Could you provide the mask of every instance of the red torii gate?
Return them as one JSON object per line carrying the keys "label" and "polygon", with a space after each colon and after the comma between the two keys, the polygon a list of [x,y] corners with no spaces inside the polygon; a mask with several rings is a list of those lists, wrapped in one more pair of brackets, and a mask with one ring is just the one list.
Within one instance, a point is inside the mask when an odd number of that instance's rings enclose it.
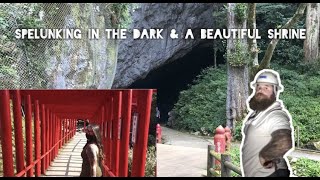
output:
{"label": "red torii gate", "polygon": [[[51,163],[58,154],[58,150],[75,135],[77,119],[90,119],[90,123],[98,123],[100,127],[103,149],[106,158],[103,164],[103,176],[119,176],[124,177],[128,176],[128,158],[131,117],[137,126],[132,128],[139,131],[133,131],[134,138],[133,157],[131,176],[144,176],[151,108],[152,96],[157,90],[144,89],[138,90],[126,89],[124,90],[0,90],[0,116],[1,138],[3,158],[3,170],[4,176],[39,176],[45,173]],[[14,174],[12,142],[11,114],[11,110],[13,111],[13,115],[16,152],[16,174]],[[26,139],[26,163],[24,160],[24,152],[22,126],[22,104],[25,115]],[[32,141],[32,122],[34,125],[34,143]],[[33,159],[33,152],[32,148],[33,144],[35,149],[35,159]],[[10,98],[12,101],[12,109],[10,106]]]}

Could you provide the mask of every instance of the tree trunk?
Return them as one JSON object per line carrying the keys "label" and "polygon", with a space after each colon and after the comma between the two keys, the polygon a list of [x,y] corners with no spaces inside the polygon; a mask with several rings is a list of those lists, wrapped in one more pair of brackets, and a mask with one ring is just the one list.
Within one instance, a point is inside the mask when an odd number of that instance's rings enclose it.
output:
{"label": "tree trunk", "polygon": [[[250,69],[256,69],[259,67],[258,56],[259,50],[257,46],[257,42],[256,38],[250,39],[249,38],[247,39],[248,43],[248,49],[250,56],[250,61],[249,65]],[[248,3],[248,29],[252,29],[252,30],[256,29],[256,3]],[[255,74],[251,73],[255,71],[250,71],[250,79],[254,79]],[[248,85],[249,87],[249,84]]]}
{"label": "tree trunk", "polygon": [[[229,64],[230,59],[228,58],[228,75],[227,98],[226,107],[227,125],[234,133],[235,125],[235,121],[240,120],[243,118],[246,111],[246,100],[248,96],[248,68],[247,64],[240,66],[233,66]],[[243,22],[238,22],[238,19],[235,14],[234,11],[236,4],[234,3],[228,3],[228,16],[227,14],[228,22],[228,29],[246,29],[246,17],[241,21]],[[236,53],[237,49],[235,44],[240,43],[244,46],[246,46],[246,39],[235,39],[229,38],[227,41],[227,57],[232,53]],[[248,49],[242,49],[246,51]]]}
{"label": "tree trunk", "polygon": [[[250,39],[248,37],[248,48],[250,55],[250,61],[253,67],[259,65],[258,60],[258,53],[257,42],[256,38]],[[256,3],[249,3],[248,6],[248,29],[256,30]]]}
{"label": "tree trunk", "polygon": [[214,68],[217,68],[217,62],[216,64],[217,56],[216,58],[217,54],[217,50],[218,50],[215,40],[213,43],[214,43],[214,49],[213,47],[214,53]]}
{"label": "tree trunk", "polygon": [[304,62],[307,63],[315,63],[319,56],[319,35],[320,7],[320,3],[309,3],[307,4],[306,21],[306,38],[304,41]]}

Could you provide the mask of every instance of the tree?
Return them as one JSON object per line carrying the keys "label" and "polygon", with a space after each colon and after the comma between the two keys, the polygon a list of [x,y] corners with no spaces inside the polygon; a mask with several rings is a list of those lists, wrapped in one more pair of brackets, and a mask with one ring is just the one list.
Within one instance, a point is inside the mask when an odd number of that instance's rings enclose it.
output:
{"label": "tree", "polygon": [[[267,48],[264,56],[260,63],[258,61],[258,50],[256,38],[248,38],[247,41],[238,39],[233,39],[229,38],[227,42],[228,80],[227,93],[226,112],[227,120],[226,124],[234,133],[235,121],[241,120],[245,116],[246,110],[246,100],[248,96],[249,79],[252,81],[256,73],[260,70],[268,68],[275,48],[279,40],[280,39],[272,39]],[[251,3],[247,4],[243,3],[227,3],[228,12],[227,16],[228,20],[228,29],[245,29],[248,20],[248,29],[256,29],[256,3]],[[306,3],[301,3],[292,17],[280,29],[288,29],[293,27],[303,15],[306,7]],[[249,57],[249,62],[244,60]]]}
{"label": "tree", "polygon": [[[246,109],[246,100],[248,96],[248,67],[246,59],[248,54],[247,53],[247,43],[246,39],[230,38],[227,41],[227,66],[228,78],[226,107],[227,125],[233,132],[235,128],[235,121],[242,119],[245,113]],[[246,29],[247,19],[247,4],[243,3],[228,3],[227,8],[228,8],[227,15],[228,22],[227,29]]]}
{"label": "tree", "polygon": [[[257,64],[255,59],[250,59],[251,65],[252,65],[252,69],[250,71],[250,80],[253,80],[254,77],[257,72],[263,69],[269,68],[271,59],[275,48],[276,48],[276,46],[279,41],[279,39],[272,39],[269,44],[267,48],[264,56],[260,63],[261,64]],[[280,29],[289,29],[293,27],[299,20],[303,15],[307,5],[307,3],[301,3],[297,9],[295,13]],[[255,3],[250,3],[249,6],[250,8],[248,16],[251,20],[248,21],[248,27],[254,27],[255,21]],[[253,48],[255,43],[256,43],[256,39],[254,38],[252,39],[248,39],[248,44],[250,45],[251,43],[251,51],[250,49],[251,58],[256,57],[258,56],[258,52],[257,49]]]}
{"label": "tree", "polygon": [[[226,23],[225,21],[221,21],[221,19],[225,18],[226,14],[226,12],[224,8],[223,4],[219,3],[215,3],[213,7],[213,27],[215,27],[217,29],[225,29],[226,27]],[[214,67],[217,68],[217,52],[224,52],[225,50],[225,40],[223,40],[215,39],[213,42],[214,60]]]}
{"label": "tree", "polygon": [[307,5],[306,18],[306,38],[304,41],[304,62],[306,63],[310,63],[314,62],[318,59],[319,55],[319,35],[320,7],[320,3],[308,3]]}

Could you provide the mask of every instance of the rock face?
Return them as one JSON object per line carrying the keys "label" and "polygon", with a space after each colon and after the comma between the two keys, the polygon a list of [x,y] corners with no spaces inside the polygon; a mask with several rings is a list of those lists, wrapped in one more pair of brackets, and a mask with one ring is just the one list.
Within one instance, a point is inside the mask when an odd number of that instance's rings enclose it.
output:
{"label": "rock face", "polygon": [[[93,88],[106,89],[111,88],[114,77],[117,57],[117,48],[118,46],[116,40],[106,39],[105,29],[111,27],[110,16],[110,12],[106,12],[105,8],[105,4],[96,3],[78,4],[65,3],[63,4],[44,5],[45,14],[50,14],[44,17],[48,28],[61,28],[68,29],[81,28],[81,39],[71,39],[47,42],[45,54],[48,60],[48,64],[46,71],[48,78],[48,88],[57,89],[78,89]],[[89,29],[99,29],[100,34],[98,39],[90,39],[88,36]],[[55,12],[56,16],[49,16]]]}
{"label": "rock face", "polygon": [[[137,80],[145,77],[150,71],[170,62],[182,57],[200,43],[200,29],[213,28],[213,18],[212,16],[214,3],[146,3],[141,5],[133,14],[133,21],[128,30],[137,29],[163,29],[162,34],[163,39],[148,40],[146,39],[133,39],[132,34],[128,32],[125,40],[120,41],[118,53],[118,59],[116,73],[112,88],[123,88],[128,86]],[[183,39],[188,29],[192,29],[194,37],[194,39]],[[175,29],[179,37],[175,39],[170,38],[170,33],[171,29]]]}

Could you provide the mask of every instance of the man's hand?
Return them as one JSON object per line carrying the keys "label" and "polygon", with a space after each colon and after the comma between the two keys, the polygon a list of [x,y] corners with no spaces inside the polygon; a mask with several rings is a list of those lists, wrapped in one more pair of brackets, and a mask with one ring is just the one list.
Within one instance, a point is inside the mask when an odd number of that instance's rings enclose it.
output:
{"label": "man's hand", "polygon": [[274,165],[273,161],[266,161],[263,157],[259,156],[259,159],[261,164],[265,169],[269,169],[274,167]]}

